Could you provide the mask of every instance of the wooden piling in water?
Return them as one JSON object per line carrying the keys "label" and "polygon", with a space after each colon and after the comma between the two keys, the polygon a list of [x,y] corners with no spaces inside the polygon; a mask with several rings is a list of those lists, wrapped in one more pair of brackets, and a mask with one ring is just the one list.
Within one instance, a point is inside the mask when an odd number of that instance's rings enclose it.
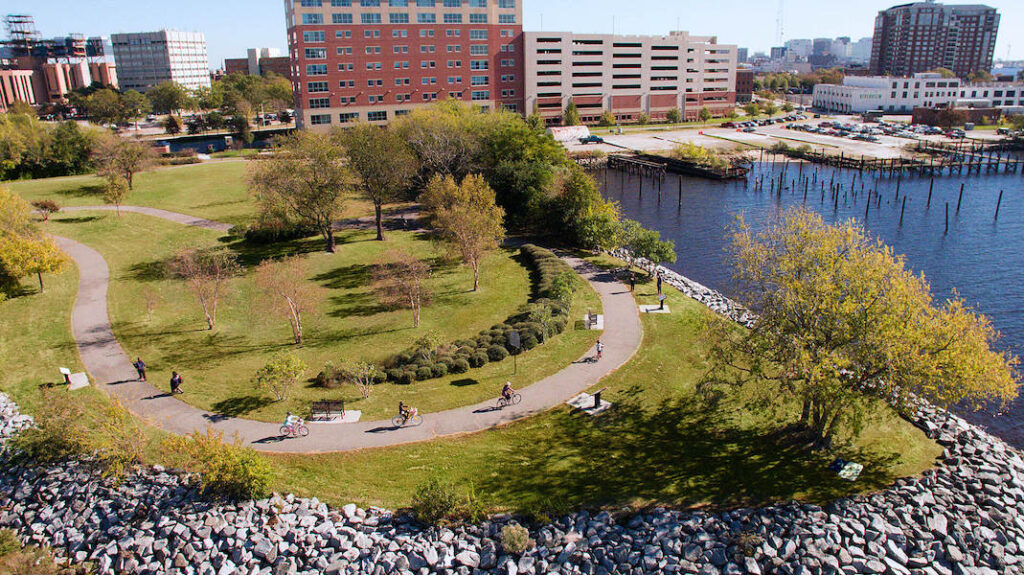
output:
{"label": "wooden piling in water", "polygon": [[944,235],[948,235],[949,221],[949,204],[947,201],[945,204],[945,226]]}
{"label": "wooden piling in water", "polygon": [[907,198],[907,196],[904,196],[902,204],[899,222],[899,226],[901,227],[902,226],[905,210]]}
{"label": "wooden piling in water", "polygon": [[965,185],[966,184],[962,183],[961,186],[958,199],[956,211],[956,214],[959,214],[960,209],[962,202],[962,201]]}
{"label": "wooden piling in water", "polygon": [[1003,190],[1000,190],[999,198],[998,198],[996,211],[995,214],[994,220],[998,220],[998,218],[1001,206],[1001,202],[1003,197]]}

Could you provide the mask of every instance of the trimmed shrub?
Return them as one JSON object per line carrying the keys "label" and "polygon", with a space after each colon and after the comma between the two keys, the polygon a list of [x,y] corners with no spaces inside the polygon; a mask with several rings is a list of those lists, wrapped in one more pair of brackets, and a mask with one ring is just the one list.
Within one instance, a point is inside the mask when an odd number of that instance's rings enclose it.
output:
{"label": "trimmed shrub", "polygon": [[498,362],[502,361],[507,358],[509,354],[508,350],[504,347],[497,345],[493,345],[487,349],[487,355],[488,359],[492,362]]}
{"label": "trimmed shrub", "polygon": [[449,372],[456,374],[462,374],[468,372],[471,366],[469,361],[466,359],[456,359],[451,368]]}
{"label": "trimmed shrub", "polygon": [[415,373],[416,379],[419,381],[424,381],[429,380],[434,378],[434,367],[425,365],[418,368]]}
{"label": "trimmed shrub", "polygon": [[530,534],[528,530],[520,525],[516,524],[507,524],[502,528],[501,535],[501,542],[503,550],[507,553],[514,555],[519,555],[534,548],[536,542],[530,538]]}
{"label": "trimmed shrub", "polygon": [[487,354],[482,352],[478,352],[471,356],[469,361],[470,365],[474,368],[479,368],[484,366],[489,362],[489,358]]}
{"label": "trimmed shrub", "polygon": [[437,478],[432,478],[426,482],[418,486],[413,496],[411,508],[419,521],[429,524],[439,524],[453,518],[458,514],[460,503],[454,485],[444,482]]}
{"label": "trimmed shrub", "polygon": [[536,347],[539,343],[537,338],[532,334],[528,334],[530,335],[523,336],[521,340],[522,348],[525,350],[530,350]]}
{"label": "trimmed shrub", "polygon": [[432,373],[434,378],[440,378],[445,376],[449,373],[449,368],[447,364],[443,363],[436,363],[432,369]]}

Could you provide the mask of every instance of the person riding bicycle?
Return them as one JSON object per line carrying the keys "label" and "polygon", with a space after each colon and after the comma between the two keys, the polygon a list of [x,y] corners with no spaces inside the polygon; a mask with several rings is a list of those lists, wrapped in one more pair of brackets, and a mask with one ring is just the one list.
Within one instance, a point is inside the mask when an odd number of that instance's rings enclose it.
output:
{"label": "person riding bicycle", "polygon": [[501,397],[506,400],[510,400],[514,395],[515,391],[512,387],[511,381],[505,383],[501,392]]}
{"label": "person riding bicycle", "polygon": [[296,424],[300,421],[299,417],[294,415],[290,412],[288,412],[286,418],[283,425],[294,432]]}
{"label": "person riding bicycle", "polygon": [[413,413],[413,409],[405,406],[404,402],[400,401],[398,408],[398,412],[400,417],[402,417],[403,421],[408,421]]}

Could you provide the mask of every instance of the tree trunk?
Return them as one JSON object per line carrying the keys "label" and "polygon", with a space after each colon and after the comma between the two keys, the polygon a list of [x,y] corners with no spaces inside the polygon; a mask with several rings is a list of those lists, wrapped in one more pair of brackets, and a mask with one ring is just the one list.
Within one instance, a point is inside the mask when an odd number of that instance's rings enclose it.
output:
{"label": "tree trunk", "polygon": [[128,171],[127,173],[127,177],[126,177],[129,189],[131,192],[133,189],[133,177],[134,173],[132,171]]}
{"label": "tree trunk", "polygon": [[37,272],[37,275],[39,283],[40,289],[40,294],[45,293],[45,290],[43,280],[42,272]]}
{"label": "tree trunk", "polygon": [[473,292],[477,292],[479,289],[479,262],[475,261],[472,264],[474,275],[474,281]]}
{"label": "tree trunk", "polygon": [[382,219],[382,206],[379,202],[375,202],[375,214],[377,233],[377,241],[385,241]]}
{"label": "tree trunk", "polygon": [[336,253],[336,246],[334,233],[333,228],[333,223],[330,223],[326,231],[326,251],[329,253]]}
{"label": "tree trunk", "polygon": [[810,416],[811,403],[808,398],[804,398],[803,403],[800,420],[799,421],[800,425],[807,426],[809,422]]}

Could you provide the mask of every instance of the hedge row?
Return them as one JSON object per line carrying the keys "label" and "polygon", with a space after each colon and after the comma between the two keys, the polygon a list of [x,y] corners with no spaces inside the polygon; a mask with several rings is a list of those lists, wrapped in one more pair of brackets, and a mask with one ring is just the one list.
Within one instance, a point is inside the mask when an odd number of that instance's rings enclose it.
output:
{"label": "hedge row", "polygon": [[513,330],[519,332],[522,351],[530,350],[565,330],[569,322],[569,311],[578,276],[567,264],[550,251],[533,245],[525,245],[520,249],[529,266],[535,272],[536,292],[538,297],[505,321],[479,333],[475,338],[461,340],[432,349],[420,347],[407,350],[390,359],[386,372],[388,379],[397,383],[406,384],[443,377],[449,374],[461,374],[489,363],[503,361],[516,351],[508,340]]}

